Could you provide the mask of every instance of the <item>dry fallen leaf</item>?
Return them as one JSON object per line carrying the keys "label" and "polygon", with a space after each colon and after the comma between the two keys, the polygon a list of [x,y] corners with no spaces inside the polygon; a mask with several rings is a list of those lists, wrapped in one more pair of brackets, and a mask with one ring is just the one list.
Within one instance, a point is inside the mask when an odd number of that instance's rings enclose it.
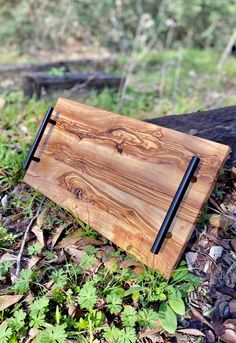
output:
{"label": "dry fallen leaf", "polygon": [[223,251],[223,247],[221,246],[214,246],[216,245],[212,246],[210,250],[209,255],[211,258],[211,260],[208,260],[204,268],[204,271],[206,274],[208,270],[211,265],[212,260],[215,261],[217,261],[218,258],[221,257]]}
{"label": "dry fallen leaf", "polygon": [[4,176],[8,176],[8,174],[7,170],[3,169],[5,168],[0,168],[0,175]]}
{"label": "dry fallen leaf", "polygon": [[128,260],[122,261],[119,266],[121,267],[119,268],[132,268],[133,272],[137,274],[143,274],[144,272],[144,268],[143,264],[135,260],[129,259]]}
{"label": "dry fallen leaf", "polygon": [[133,268],[133,272],[136,274],[144,274],[145,269],[144,268],[143,266],[137,266]]}
{"label": "dry fallen leaf", "polygon": [[44,284],[44,287],[48,290],[50,290],[54,282],[55,281],[51,280],[50,281]]}
{"label": "dry fallen leaf", "polygon": [[31,231],[34,233],[37,238],[38,241],[44,248],[45,244],[44,237],[42,228],[43,222],[44,219],[47,214],[49,209],[47,208],[41,212],[37,218],[36,223],[33,227]]}
{"label": "dry fallen leaf", "polygon": [[153,338],[150,336],[153,336],[158,333],[162,330],[163,330],[162,326],[160,325],[159,321],[156,321],[156,328],[154,329],[147,329],[142,333],[139,334],[139,338],[142,339],[146,337],[150,338],[151,339]]}
{"label": "dry fallen leaf", "polygon": [[216,241],[220,238],[219,234],[220,232],[220,228],[216,227],[209,227],[207,231],[207,237],[212,241]]}
{"label": "dry fallen leaf", "polygon": [[81,237],[81,233],[84,231],[80,228],[77,228],[69,233],[61,242],[54,247],[57,248],[64,248],[72,246],[76,246],[78,248],[84,247],[90,245],[99,246],[104,244],[102,242],[98,240],[85,237]]}
{"label": "dry fallen leaf", "polygon": [[60,225],[60,226],[56,228],[56,231],[54,235],[53,236],[51,244],[51,248],[53,248],[57,242],[61,235],[64,230],[65,229],[70,225],[72,224],[65,223],[67,224]]}
{"label": "dry fallen leaf", "polygon": [[39,227],[40,227],[40,229],[43,224],[44,219],[46,216],[49,210],[49,208],[45,208],[39,215],[37,218],[36,222]]}
{"label": "dry fallen leaf", "polygon": [[129,259],[122,261],[119,266],[121,267],[119,268],[125,268],[138,267],[142,267],[142,263],[139,262],[135,260]]}
{"label": "dry fallen leaf", "polygon": [[228,210],[224,203],[221,203],[219,208],[217,209],[222,211],[224,211],[222,212],[228,213]]}
{"label": "dry fallen leaf", "polygon": [[44,238],[43,231],[39,225],[38,227],[37,223],[32,229],[31,231],[34,233],[37,238],[38,241],[44,248],[45,244]]}
{"label": "dry fallen leaf", "polygon": [[5,195],[1,198],[1,202],[2,208],[6,209],[8,205],[9,201],[8,200],[8,195],[7,194]]}
{"label": "dry fallen leaf", "polygon": [[223,251],[223,247],[221,246],[212,246],[209,253],[209,256],[215,261],[220,257],[221,257]]}
{"label": "dry fallen leaf", "polygon": [[78,263],[80,263],[81,259],[86,255],[85,251],[77,249],[78,248],[72,247],[68,247],[66,248],[65,249],[65,250],[73,259],[74,260]]}
{"label": "dry fallen leaf", "polygon": [[23,296],[24,295],[2,295],[4,296],[0,296],[0,311],[4,310],[5,309],[18,302]]}
{"label": "dry fallen leaf", "polygon": [[236,251],[236,238],[233,238],[230,242],[232,248],[235,253]]}
{"label": "dry fallen leaf", "polygon": [[220,218],[221,216],[217,214],[213,214],[209,216],[209,222],[212,226],[216,227],[220,227]]}
{"label": "dry fallen leaf", "polygon": [[218,215],[214,214],[210,216],[209,221],[212,226],[219,228],[223,228],[223,229],[227,227],[232,225],[233,221],[231,218],[227,217],[223,214]]}
{"label": "dry fallen leaf", "polygon": [[220,337],[222,340],[228,343],[235,343],[236,341],[236,319],[227,319],[224,323],[225,331]]}
{"label": "dry fallen leaf", "polygon": [[117,265],[118,257],[112,257],[103,262],[106,269],[107,268],[109,271],[112,270],[114,265]]}
{"label": "dry fallen leaf", "polygon": [[103,250],[106,256],[111,255],[115,252],[115,250],[113,246],[109,245],[105,245],[101,247],[101,250]]}
{"label": "dry fallen leaf", "polygon": [[104,262],[108,261],[111,256],[113,256],[113,254],[115,250],[112,246],[108,245],[104,245],[106,246],[101,246],[101,247],[97,253],[96,252],[96,256],[97,258],[102,260],[102,262]]}
{"label": "dry fallen leaf", "polygon": [[228,211],[232,213],[232,214],[236,214],[236,205],[230,204],[228,207]]}
{"label": "dry fallen leaf", "polygon": [[187,263],[187,264],[189,271],[192,271],[194,268],[194,263],[196,262],[198,255],[199,254],[195,252],[191,252],[191,251],[185,254],[185,255]]}
{"label": "dry fallen leaf", "polygon": [[36,256],[32,256],[28,262],[28,269],[32,269],[38,262],[40,259],[40,257]]}
{"label": "dry fallen leaf", "polygon": [[213,327],[212,326],[204,317],[196,308],[192,307],[191,308],[192,316],[198,320],[199,321],[205,324],[213,330]]}
{"label": "dry fallen leaf", "polygon": [[5,253],[5,254],[1,256],[0,261],[0,262],[9,261],[15,261],[17,260],[17,256],[14,255],[9,253]]}
{"label": "dry fallen leaf", "polygon": [[25,342],[27,343],[31,342],[40,331],[40,330],[35,328],[31,328],[29,331],[28,336],[29,334],[29,339]]}
{"label": "dry fallen leaf", "polygon": [[197,329],[187,328],[185,329],[178,329],[178,332],[189,335],[198,336],[200,336],[205,337],[205,333],[204,335],[200,330]]}
{"label": "dry fallen leaf", "polygon": [[75,317],[76,313],[76,309],[77,307],[75,303],[71,303],[67,305],[68,311],[68,315],[72,317],[73,318]]}
{"label": "dry fallen leaf", "polygon": [[[72,258],[76,263],[80,264],[81,260],[86,254],[87,253],[83,250],[80,250],[78,249],[74,246],[70,247],[65,248],[65,251],[69,254],[70,254]],[[88,271],[93,272],[95,273],[100,266],[102,264],[96,259],[92,265],[90,267],[86,268],[84,268]]]}
{"label": "dry fallen leaf", "polygon": [[81,233],[83,232],[82,228],[77,228],[71,231],[57,244],[55,248],[66,248],[66,247],[74,245],[81,237]]}

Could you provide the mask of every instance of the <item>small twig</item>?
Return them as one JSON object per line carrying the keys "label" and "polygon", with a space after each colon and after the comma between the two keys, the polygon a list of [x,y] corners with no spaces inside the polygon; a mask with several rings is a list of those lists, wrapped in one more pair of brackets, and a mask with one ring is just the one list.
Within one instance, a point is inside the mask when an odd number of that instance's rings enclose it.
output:
{"label": "small twig", "polygon": [[18,278],[20,270],[21,265],[21,261],[24,248],[26,243],[27,237],[32,226],[34,222],[37,218],[38,217],[42,207],[43,203],[45,199],[44,197],[36,213],[31,219],[25,231],[24,236],[22,240],[21,246],[17,257],[16,264],[16,270],[14,280],[15,278],[15,282],[17,278]]}
{"label": "small twig", "polygon": [[[212,256],[211,256],[207,253],[202,252],[204,251],[200,251],[196,249],[192,249],[193,252],[197,252],[197,253],[202,255],[208,258],[207,262],[208,264],[208,270],[210,267],[210,263],[215,265],[215,266],[219,271],[221,274],[221,279],[222,277],[222,271],[219,266],[218,266],[216,262]],[[204,272],[204,269],[203,272],[205,273],[207,272]]]}
{"label": "small twig", "polygon": [[211,196],[209,199],[210,204],[211,202],[213,206],[215,206],[218,211],[220,211],[220,213],[224,213],[224,212],[221,208]]}
{"label": "small twig", "polygon": [[220,215],[221,215],[226,218],[228,218],[235,222],[236,221],[236,217],[234,216],[232,216],[221,211],[217,210],[212,207],[208,206],[208,210],[209,209]]}
{"label": "small twig", "polygon": [[86,81],[81,84],[77,85],[76,84],[73,88],[72,87],[70,91],[79,91],[79,90],[87,87],[91,81],[92,81],[96,78],[99,73],[95,73],[89,77],[88,78]]}
{"label": "small twig", "polygon": [[222,55],[218,64],[217,68],[219,71],[222,67],[225,61],[230,54],[232,48],[235,42],[236,38],[236,30],[234,30],[226,47]]}
{"label": "small twig", "polygon": [[195,317],[201,321],[213,330],[213,327],[212,326],[204,317],[196,308],[192,307],[190,309],[194,317]]}

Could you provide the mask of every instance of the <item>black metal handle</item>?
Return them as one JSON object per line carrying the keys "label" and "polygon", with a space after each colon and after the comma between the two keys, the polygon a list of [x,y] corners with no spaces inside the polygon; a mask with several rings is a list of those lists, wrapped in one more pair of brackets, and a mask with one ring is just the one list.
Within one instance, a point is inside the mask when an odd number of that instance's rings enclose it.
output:
{"label": "black metal handle", "polygon": [[193,156],[190,162],[181,182],[174,197],[165,217],[163,222],[158,233],[151,249],[152,254],[158,254],[160,250],[164,240],[173,220],[181,202],[184,196],[190,182],[195,172],[200,161],[200,158],[196,156]]}
{"label": "black metal handle", "polygon": [[39,158],[34,156],[36,150],[42,137],[46,127],[48,123],[50,123],[54,125],[56,124],[56,121],[50,118],[51,115],[53,111],[53,107],[49,107],[49,108],[46,113],[44,118],[37,133],[31,148],[27,157],[24,163],[23,162],[23,167],[24,169],[28,169],[29,166],[32,159],[33,160],[39,163],[40,159]]}

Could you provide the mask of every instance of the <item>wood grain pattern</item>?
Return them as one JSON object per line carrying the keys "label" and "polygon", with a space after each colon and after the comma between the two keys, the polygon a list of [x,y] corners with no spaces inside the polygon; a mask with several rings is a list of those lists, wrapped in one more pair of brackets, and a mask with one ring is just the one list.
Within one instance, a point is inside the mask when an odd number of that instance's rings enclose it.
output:
{"label": "wood grain pattern", "polygon": [[[29,184],[88,224],[117,245],[133,254],[146,265],[159,270],[166,276],[170,276],[178,261],[190,237],[196,223],[197,218],[213,187],[218,174],[230,151],[229,147],[224,145],[191,136],[172,130],[74,102],[60,97],[53,112],[53,116],[57,123],[54,127],[49,124],[38,148],[36,154],[41,159],[39,163],[32,161],[24,179]],[[197,182],[191,184],[178,211],[170,230],[172,234],[172,238],[166,239],[159,254],[154,256],[150,250],[157,233],[190,160],[193,155],[200,156],[201,162],[196,174]]]}

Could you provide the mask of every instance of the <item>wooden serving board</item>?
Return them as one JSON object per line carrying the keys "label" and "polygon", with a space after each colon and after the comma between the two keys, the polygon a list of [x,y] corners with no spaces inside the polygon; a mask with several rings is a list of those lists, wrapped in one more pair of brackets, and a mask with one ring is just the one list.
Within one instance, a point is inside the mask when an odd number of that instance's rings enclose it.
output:
{"label": "wooden serving board", "polygon": [[[202,208],[211,192],[219,172],[230,152],[229,147],[224,145],[130,118],[68,100],[63,98],[59,98],[52,114],[52,119],[56,120],[56,125],[48,124],[34,156],[41,158],[39,162],[31,161],[24,179],[28,184],[34,187],[116,244],[129,252],[146,265],[158,270],[167,277],[171,275],[190,237]],[[199,156],[201,160],[196,175],[197,181],[189,185],[188,190],[172,224],[170,230],[172,236],[164,241],[162,248],[158,255],[151,254],[150,250],[167,211],[193,154]]]}

